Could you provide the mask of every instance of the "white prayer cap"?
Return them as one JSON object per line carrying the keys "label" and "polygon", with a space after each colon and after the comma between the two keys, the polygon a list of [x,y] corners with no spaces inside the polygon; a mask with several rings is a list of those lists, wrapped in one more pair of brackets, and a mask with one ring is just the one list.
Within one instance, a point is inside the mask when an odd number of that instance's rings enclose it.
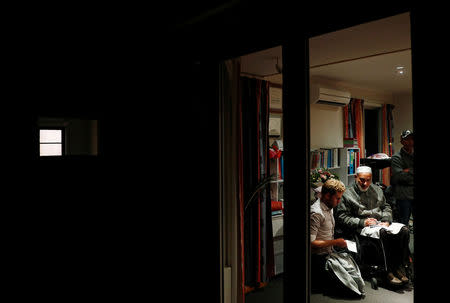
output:
{"label": "white prayer cap", "polygon": [[372,174],[372,170],[371,167],[367,166],[358,166],[356,170],[356,174],[363,173],[368,173]]}

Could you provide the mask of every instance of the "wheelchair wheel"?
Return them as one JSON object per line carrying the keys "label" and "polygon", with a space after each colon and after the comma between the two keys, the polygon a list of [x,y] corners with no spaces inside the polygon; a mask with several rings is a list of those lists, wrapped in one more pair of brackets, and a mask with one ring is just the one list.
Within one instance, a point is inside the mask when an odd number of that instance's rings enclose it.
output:
{"label": "wheelchair wheel", "polygon": [[371,280],[370,279],[372,289],[377,290],[378,288],[378,282],[376,278],[374,277],[372,277]]}

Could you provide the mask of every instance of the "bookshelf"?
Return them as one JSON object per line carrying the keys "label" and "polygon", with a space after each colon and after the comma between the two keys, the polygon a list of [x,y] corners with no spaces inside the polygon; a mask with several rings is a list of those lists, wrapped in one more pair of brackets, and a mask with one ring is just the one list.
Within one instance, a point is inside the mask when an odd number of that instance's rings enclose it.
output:
{"label": "bookshelf", "polygon": [[356,174],[356,168],[360,166],[360,149],[356,147],[348,147],[344,148],[346,164],[345,167],[346,172],[347,172],[346,176],[347,176],[345,185],[348,186],[352,185],[354,182],[354,178]]}
{"label": "bookshelf", "polygon": [[311,151],[311,169],[320,168],[335,169],[341,167],[341,157],[340,148],[323,148]]}
{"label": "bookshelf", "polygon": [[283,245],[284,239],[283,227],[284,225],[284,200],[283,196],[284,174],[284,166],[283,145],[281,140],[275,140],[271,147],[270,152],[272,155],[269,160],[270,175],[275,176],[274,180],[270,182],[270,192],[272,208],[272,224],[274,256],[274,265],[275,275],[283,273],[284,269],[283,265],[284,257]]}
{"label": "bookshelf", "polygon": [[347,186],[348,186],[354,183],[354,178],[356,169],[360,164],[360,157],[359,148],[355,147],[336,147],[332,148],[322,148],[310,151],[310,169],[321,168],[326,168],[335,174],[338,175],[340,180]]}
{"label": "bookshelf", "polygon": [[[274,156],[270,158],[269,162],[270,170],[269,169],[270,175],[275,176],[275,180],[270,182],[270,186],[271,200],[274,201],[279,201],[283,202],[284,169],[284,161],[282,141],[277,139],[271,146],[271,152]],[[280,213],[273,213],[274,216]]]}

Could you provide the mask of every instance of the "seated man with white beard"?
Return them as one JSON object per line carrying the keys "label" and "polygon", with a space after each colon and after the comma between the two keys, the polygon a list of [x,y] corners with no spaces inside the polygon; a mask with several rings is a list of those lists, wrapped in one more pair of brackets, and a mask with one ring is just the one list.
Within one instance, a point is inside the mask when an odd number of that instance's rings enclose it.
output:
{"label": "seated man with white beard", "polygon": [[[399,223],[392,225],[392,211],[389,204],[387,203],[382,189],[378,186],[372,184],[372,171],[370,167],[366,166],[361,166],[356,169],[355,183],[347,188],[342,197],[342,202],[337,205],[335,212],[336,227],[341,229],[346,236],[357,236],[362,246],[364,241],[368,241],[369,237],[381,239],[386,254],[387,270],[387,280],[392,285],[401,285],[410,281],[405,274],[405,268],[408,264],[409,260],[409,231],[407,227]],[[376,230],[376,234],[372,233]]]}

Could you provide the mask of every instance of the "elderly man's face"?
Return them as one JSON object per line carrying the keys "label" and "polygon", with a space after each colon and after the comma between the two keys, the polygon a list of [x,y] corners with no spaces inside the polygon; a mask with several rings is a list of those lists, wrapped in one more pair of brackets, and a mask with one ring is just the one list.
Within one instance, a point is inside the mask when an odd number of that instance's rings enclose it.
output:
{"label": "elderly man's face", "polygon": [[360,173],[356,175],[356,180],[362,190],[366,191],[372,182],[372,174],[370,173]]}

